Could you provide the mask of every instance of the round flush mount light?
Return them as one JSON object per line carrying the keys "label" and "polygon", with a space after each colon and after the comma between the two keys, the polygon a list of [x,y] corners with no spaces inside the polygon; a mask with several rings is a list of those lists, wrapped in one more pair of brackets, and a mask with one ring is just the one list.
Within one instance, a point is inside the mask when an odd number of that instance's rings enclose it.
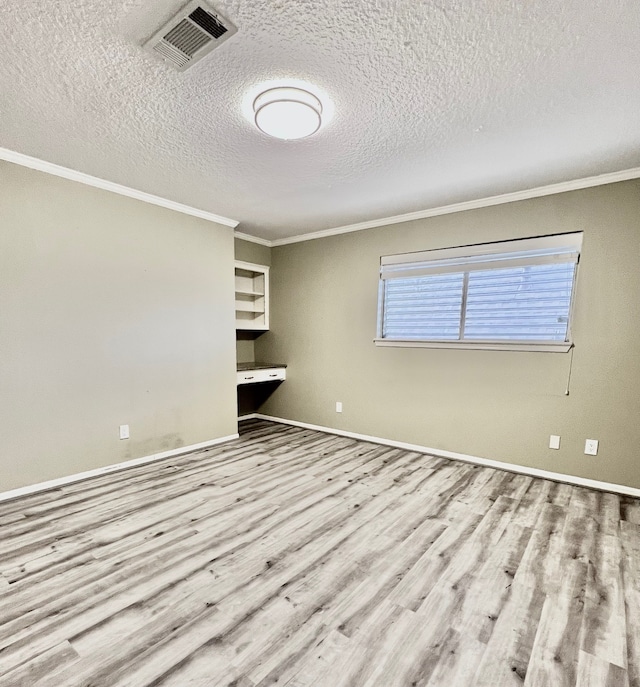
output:
{"label": "round flush mount light", "polygon": [[321,125],[323,108],[321,101],[314,95],[305,89],[289,86],[269,88],[258,95],[253,102],[254,121],[257,127],[266,134],[279,139],[290,140],[305,138],[317,132]]}

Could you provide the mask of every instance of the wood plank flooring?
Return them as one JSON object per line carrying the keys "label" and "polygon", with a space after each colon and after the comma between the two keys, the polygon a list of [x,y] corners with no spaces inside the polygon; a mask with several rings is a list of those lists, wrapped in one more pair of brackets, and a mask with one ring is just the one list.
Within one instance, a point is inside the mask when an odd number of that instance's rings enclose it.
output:
{"label": "wood plank flooring", "polygon": [[640,687],[640,501],[302,429],[256,420],[242,423],[240,439],[221,446],[111,474],[0,504],[0,687],[149,686],[172,687]]}

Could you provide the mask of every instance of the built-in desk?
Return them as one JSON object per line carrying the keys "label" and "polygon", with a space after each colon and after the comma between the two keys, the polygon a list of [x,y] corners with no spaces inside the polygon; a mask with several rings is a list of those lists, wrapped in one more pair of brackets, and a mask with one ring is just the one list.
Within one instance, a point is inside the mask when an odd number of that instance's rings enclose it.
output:
{"label": "built-in desk", "polygon": [[252,363],[237,363],[237,385],[253,384],[267,382],[274,382],[286,380],[286,365],[282,364]]}

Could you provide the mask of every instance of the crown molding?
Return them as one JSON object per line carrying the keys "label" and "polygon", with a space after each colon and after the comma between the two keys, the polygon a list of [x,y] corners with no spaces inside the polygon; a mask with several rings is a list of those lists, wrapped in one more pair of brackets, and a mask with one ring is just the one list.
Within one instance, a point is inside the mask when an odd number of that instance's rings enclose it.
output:
{"label": "crown molding", "polygon": [[[236,231],[234,237],[268,247],[274,247],[354,232],[438,216],[525,200],[625,181],[640,178],[640,167],[629,169],[503,194],[387,217],[337,227],[301,235],[272,240]],[[0,159],[135,199],[226,226],[234,229],[239,225],[239,221],[202,210],[96,177],[13,151],[0,147]]]}
{"label": "crown molding", "polygon": [[255,236],[241,232],[235,231],[234,233],[234,237],[245,241],[251,242],[268,247],[272,247],[273,242],[270,240]]}
{"label": "crown molding", "polygon": [[184,214],[190,215],[228,227],[235,228],[239,223],[238,221],[141,191],[96,177],[43,160],[4,148],[0,148],[0,160],[3,160],[70,180],[162,207]]}
{"label": "crown molding", "polygon": [[369,229],[465,211],[567,192],[634,179],[640,178],[640,167],[588,177],[510,193],[502,194],[404,214],[372,220],[296,236],[272,240],[269,246],[274,247]]}

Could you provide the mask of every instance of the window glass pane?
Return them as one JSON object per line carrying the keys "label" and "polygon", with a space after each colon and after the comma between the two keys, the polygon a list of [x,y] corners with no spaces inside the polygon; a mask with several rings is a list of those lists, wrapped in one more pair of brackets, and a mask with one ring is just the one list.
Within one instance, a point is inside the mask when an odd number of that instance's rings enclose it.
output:
{"label": "window glass pane", "polygon": [[515,268],[470,272],[469,276],[464,333],[464,340],[556,341],[565,341],[567,336],[575,263],[537,265]]}
{"label": "window glass pane", "polygon": [[460,335],[460,324],[464,274],[459,273],[420,277],[384,280],[384,289],[383,338],[429,340],[457,340]]}

